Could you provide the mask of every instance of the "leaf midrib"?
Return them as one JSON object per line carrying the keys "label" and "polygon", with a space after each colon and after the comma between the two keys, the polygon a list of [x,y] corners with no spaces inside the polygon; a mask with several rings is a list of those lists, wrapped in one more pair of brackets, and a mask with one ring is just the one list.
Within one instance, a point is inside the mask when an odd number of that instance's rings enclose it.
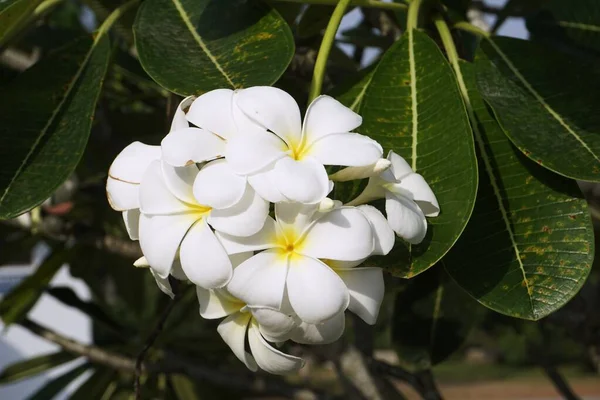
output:
{"label": "leaf midrib", "polygon": [[600,26],[596,25],[579,23],[578,22],[564,21],[557,21],[557,25],[558,25],[562,27],[576,29],[582,30],[586,30],[600,33]]}
{"label": "leaf midrib", "polygon": [[232,80],[212,53],[197,32],[192,23],[186,11],[180,1],[181,0],[171,0],[176,9],[180,15],[181,18],[193,38],[216,68],[227,81],[232,88],[236,87]]}
{"label": "leaf midrib", "polygon": [[417,168],[417,154],[418,136],[417,138],[418,130],[418,113],[417,98],[416,75],[416,67],[414,51],[414,40],[413,29],[409,29],[408,33],[409,43],[409,60],[410,78],[412,119],[412,145],[411,164],[412,170],[416,172]]}

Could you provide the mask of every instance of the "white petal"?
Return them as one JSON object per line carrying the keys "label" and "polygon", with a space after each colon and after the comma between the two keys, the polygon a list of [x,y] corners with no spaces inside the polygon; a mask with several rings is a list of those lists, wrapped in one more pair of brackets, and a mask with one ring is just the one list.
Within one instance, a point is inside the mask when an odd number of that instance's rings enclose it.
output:
{"label": "white petal", "polygon": [[251,313],[243,313],[239,312],[228,317],[218,325],[217,330],[225,342],[231,349],[236,356],[252,371],[256,371],[257,367],[256,363],[251,355],[245,351],[246,335],[251,317]]}
{"label": "white petal", "polygon": [[117,180],[132,183],[140,183],[143,176],[146,170],[151,163],[161,157],[160,147],[147,145],[140,142],[133,142],[121,151],[115,159],[109,169],[109,176]]}
{"label": "white petal", "polygon": [[186,128],[170,132],[161,142],[162,159],[174,166],[184,166],[192,163],[208,161],[223,156],[225,152],[225,146],[226,142],[221,138],[206,130],[195,128]]}
{"label": "white petal", "polygon": [[143,178],[139,189],[140,209],[142,213],[153,215],[159,214],[163,215],[179,213],[191,211],[190,205],[185,203],[176,197],[169,189],[165,181],[162,170],[161,161],[155,161],[149,167]]}
{"label": "white petal", "polygon": [[391,161],[392,165],[389,171],[390,171],[396,181],[401,179],[406,176],[414,172],[411,167],[405,159],[392,151],[390,151],[387,158]]}
{"label": "white petal", "polygon": [[248,331],[248,340],[251,352],[256,362],[261,369],[272,374],[287,374],[299,370],[304,365],[304,361],[300,358],[286,354],[272,347],[261,335],[256,322],[252,322]]}
{"label": "white petal", "polygon": [[320,203],[314,204],[305,204],[293,202],[283,202],[275,204],[275,215],[278,223],[284,232],[291,230],[298,233],[298,234],[304,231],[307,226],[312,222],[315,214],[318,210]]}
{"label": "white petal", "polygon": [[398,196],[391,193],[386,193],[386,211],[388,222],[396,234],[411,244],[419,244],[425,237],[427,229],[427,222],[425,217],[420,208],[413,201],[402,196]]}
{"label": "white petal", "polygon": [[404,177],[398,185],[401,188],[410,191],[412,198],[419,206],[425,215],[431,217],[435,217],[439,215],[440,208],[436,197],[424,178],[418,174],[409,174],[408,176]]}
{"label": "white petal", "polygon": [[174,115],[172,122],[170,131],[173,131],[181,129],[188,128],[190,124],[186,118],[186,112],[195,98],[195,96],[188,96],[180,102]]}
{"label": "white petal", "polygon": [[[361,194],[351,201],[346,204],[348,206],[355,206],[367,203],[378,199],[385,198],[386,191],[382,185],[388,183],[378,176],[370,178],[365,189],[361,193]],[[386,173],[390,171],[388,170],[383,172]]]}
{"label": "white petal", "polygon": [[238,236],[249,236],[254,234],[261,230],[269,213],[269,203],[263,199],[251,188],[247,186],[243,196],[237,204],[227,209],[213,209],[208,217],[208,221],[215,230],[228,234]]}
{"label": "white petal", "polygon": [[205,165],[198,174],[194,182],[193,190],[196,201],[201,204],[217,209],[222,209],[231,207],[240,202],[245,192],[247,184],[246,179],[238,175],[234,174],[227,162],[223,159],[213,161]]}
{"label": "white petal", "polygon": [[278,136],[266,131],[260,132],[250,132],[238,135],[228,141],[225,153],[225,157],[233,170],[237,173],[243,175],[253,174],[258,172],[273,164],[276,160],[287,156],[288,147]]}
{"label": "white petal", "polygon": [[299,255],[295,255],[290,258],[288,274],[286,282],[288,295],[291,306],[300,319],[305,322],[314,324],[326,321],[345,310],[349,303],[349,296],[348,291],[344,283],[334,271],[322,262],[313,258]]}
{"label": "white petal", "polygon": [[219,289],[213,290],[209,290],[196,286],[196,292],[200,307],[199,310],[201,316],[206,319],[219,319],[238,312],[245,305],[239,301],[228,295],[226,291]]}
{"label": "white petal", "polygon": [[157,285],[162,292],[168,295],[172,299],[175,297],[170,284],[168,276],[164,278],[160,277],[154,270],[150,269],[151,274],[152,274],[155,279]]}
{"label": "white petal", "polygon": [[188,121],[197,126],[216,134],[221,137],[226,139],[235,135],[235,125],[233,120],[232,107],[233,91],[229,89],[218,89],[205,93],[194,100],[186,115]]}
{"label": "white petal", "polygon": [[236,102],[239,107],[249,118],[277,135],[285,141],[290,146],[300,143],[301,139],[301,117],[299,108],[294,98],[284,91],[280,89],[272,87],[252,87],[240,91],[236,98]]}
{"label": "white petal", "polygon": [[369,324],[374,325],[377,319],[382,301],[385,293],[383,276],[381,268],[351,268],[353,269],[335,270],[339,275],[346,285],[350,294],[350,303],[348,308],[362,319]]}
{"label": "white petal", "polygon": [[244,252],[249,252],[262,250],[278,246],[276,241],[279,230],[278,232],[277,222],[268,216],[265,221],[263,228],[254,235],[243,237],[230,235],[217,231],[216,234],[220,241],[227,251],[227,253],[232,255]]}
{"label": "white petal", "polygon": [[162,170],[165,183],[171,193],[181,200],[190,204],[195,204],[197,203],[194,197],[193,188],[194,181],[198,173],[198,167],[194,164],[182,167],[175,167],[165,162],[162,162]]}
{"label": "white petal", "polygon": [[143,214],[140,217],[140,245],[143,253],[147,259],[151,268],[162,278],[166,278],[170,271],[176,254],[180,244],[184,236],[192,224],[197,220],[197,216],[192,214],[181,214],[169,216],[150,216]]}
{"label": "white petal", "polygon": [[188,279],[194,284],[207,289],[218,288],[225,286],[231,278],[233,273],[231,262],[225,250],[212,231],[204,219],[192,226],[181,243],[180,252],[180,259],[183,270]]}
{"label": "white petal", "polygon": [[122,211],[139,208],[139,184],[135,184],[114,179],[109,176],[107,179],[106,189],[108,202],[112,208],[118,211]]}
{"label": "white petal", "polygon": [[262,335],[268,340],[272,342],[282,342],[288,339],[290,332],[294,329],[296,325],[294,320],[291,316],[274,309],[266,307],[249,307],[249,308],[258,324]]}
{"label": "white petal", "polygon": [[257,306],[270,307],[275,309],[279,309],[282,301],[285,285],[285,281],[288,269],[286,257],[277,251],[271,250],[267,250],[263,252],[255,255],[237,267],[234,271],[233,276],[227,287],[228,291],[234,296],[243,301],[250,306]]}
{"label": "white petal", "polygon": [[305,139],[309,144],[329,134],[349,132],[353,130],[362,124],[362,117],[354,112],[350,109],[331,97],[323,95],[316,98],[309,106],[306,112],[303,128]]}
{"label": "white petal", "polygon": [[319,203],[329,192],[329,181],[327,173],[323,165],[313,158],[308,156],[302,160],[295,160],[290,157],[286,157],[278,160],[273,170],[273,178],[277,188],[285,197],[292,201],[309,204]]}
{"label": "white petal", "polygon": [[139,224],[140,212],[138,208],[129,210],[123,212],[123,217],[126,229],[131,240],[139,240]]}
{"label": "white petal", "polygon": [[380,145],[375,141],[367,137],[356,133],[337,133],[329,135],[314,142],[308,151],[309,154],[325,165],[356,166],[366,166],[374,164],[381,158],[383,151]]}
{"label": "white petal", "polygon": [[297,343],[304,344],[327,344],[332,343],[339,339],[344,332],[345,324],[345,316],[343,311],[325,322],[318,324],[309,324],[305,322],[301,323],[300,326],[294,329],[291,340]]}
{"label": "white petal", "polygon": [[373,164],[368,165],[364,166],[352,167],[347,167],[329,176],[330,180],[342,182],[353,180],[368,178],[379,175],[391,167],[391,163],[388,159],[381,158]]}
{"label": "white petal", "polygon": [[379,210],[372,206],[368,205],[364,205],[357,207],[367,218],[372,226],[374,237],[374,246],[373,255],[387,255],[393,248],[395,241],[395,237],[394,232],[383,214]]}
{"label": "white petal", "polygon": [[259,195],[264,199],[270,202],[274,203],[278,203],[287,200],[281,193],[277,188],[273,176],[273,168],[248,176],[248,182]]}
{"label": "white petal", "polygon": [[374,248],[374,237],[371,225],[363,213],[356,208],[345,207],[323,214],[308,230],[299,250],[303,254],[318,258],[347,261],[354,261],[363,259],[369,256]]}

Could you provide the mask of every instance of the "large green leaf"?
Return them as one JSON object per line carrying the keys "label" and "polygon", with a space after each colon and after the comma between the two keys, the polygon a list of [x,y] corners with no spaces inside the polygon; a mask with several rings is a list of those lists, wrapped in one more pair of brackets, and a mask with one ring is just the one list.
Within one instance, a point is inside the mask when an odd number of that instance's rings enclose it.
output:
{"label": "large green leaf", "polygon": [[90,36],[78,40],[38,63],[0,90],[0,98],[10,99],[8,106],[0,107],[0,219],[12,218],[40,204],[69,177],[78,163],[85,149],[92,123],[95,108],[109,60],[110,50],[107,36],[102,35],[93,42]]}
{"label": "large green leaf", "polygon": [[478,198],[472,218],[461,238],[444,260],[445,267],[458,284],[484,305],[503,314],[536,321],[558,309],[574,296],[584,283],[590,270],[594,252],[593,230],[587,206],[575,182],[544,169],[521,154],[506,137],[476,90],[474,68],[471,64],[461,63],[461,69],[477,121],[476,138],[479,152],[480,180]]}
{"label": "large green leaf", "polygon": [[483,41],[476,62],[478,87],[485,99],[492,107],[504,131],[517,147],[528,157],[547,168],[562,175],[580,180],[600,181],[600,113],[591,111],[600,101],[600,65],[583,61],[573,57],[527,41],[509,38],[491,38]]}
{"label": "large green leaf", "polygon": [[[439,217],[428,219],[429,224],[427,236],[421,244],[411,246],[398,238],[392,253],[384,258],[372,258],[368,262],[385,268],[396,276],[410,277],[422,272],[434,264],[451,248],[462,232],[471,214],[475,200],[477,184],[477,167],[471,130],[465,109],[451,68],[435,43],[425,33],[414,30],[406,34],[388,50],[371,77],[367,76],[353,91],[356,97],[350,104],[364,119],[359,131],[375,139],[387,150],[393,150],[405,158],[417,173],[421,173],[430,185],[440,204],[441,212]],[[348,96],[343,96],[343,102],[349,103]]]}
{"label": "large green leaf", "polygon": [[413,371],[427,370],[438,363],[444,360],[453,353],[463,344],[476,320],[476,312],[477,308],[483,309],[451,280],[441,265],[437,265],[421,275],[407,282],[405,287],[396,295],[394,315],[392,325],[392,342],[402,366]]}
{"label": "large green leaf", "polygon": [[25,317],[30,310],[35,304],[54,275],[63,264],[68,261],[71,252],[61,247],[54,250],[52,254],[40,265],[34,273],[26,278],[8,294],[4,297],[0,303],[0,317],[5,324],[8,325],[18,321]]}
{"label": "large green leaf", "polygon": [[564,36],[574,43],[584,47],[588,47],[596,50],[600,50],[600,3],[596,0],[573,0],[569,1],[561,0],[547,0],[544,4],[542,11],[537,15],[527,20],[527,25],[530,31],[535,35],[541,35],[543,40],[543,35],[548,35],[559,39]]}
{"label": "large green leaf", "polygon": [[0,374],[0,384],[4,384],[27,378],[41,373],[60,365],[75,359],[77,356],[71,353],[64,351],[60,351],[55,353],[40,356],[12,364],[6,367]]}
{"label": "large green leaf", "polygon": [[51,380],[33,394],[26,399],[29,400],[44,400],[53,399],[67,387],[72,382],[84,372],[90,368],[90,364],[86,363],[71,370]]}
{"label": "large green leaf", "polygon": [[273,8],[257,0],[145,0],[140,8],[134,26],[135,40],[141,63],[150,76],[158,83],[170,91],[183,95],[199,94],[218,88],[238,88],[259,85],[271,85],[278,79],[287,67],[294,53],[294,41],[289,27]]}
{"label": "large green leaf", "polygon": [[3,8],[0,2],[0,46],[5,44],[8,38],[27,21],[41,1],[42,0],[19,0],[17,1],[7,1],[8,5]]}

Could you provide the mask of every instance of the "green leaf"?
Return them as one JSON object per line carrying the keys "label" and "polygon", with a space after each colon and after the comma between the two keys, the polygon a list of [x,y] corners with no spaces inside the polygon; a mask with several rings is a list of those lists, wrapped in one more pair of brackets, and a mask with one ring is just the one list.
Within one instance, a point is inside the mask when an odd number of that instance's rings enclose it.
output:
{"label": "green leaf", "polygon": [[476,310],[480,306],[451,280],[441,265],[437,265],[421,275],[407,282],[405,288],[396,296],[395,309],[392,325],[392,343],[402,366],[412,371],[428,370],[433,366],[443,361],[457,350],[463,344],[476,320]]}
{"label": "green leaf", "polygon": [[98,400],[110,400],[117,388],[117,384],[116,380],[118,377],[118,373],[114,370],[102,367],[98,367],[94,373],[71,395],[70,400],[87,400],[91,399]]}
{"label": "green leaf", "polygon": [[0,219],[12,218],[40,204],[69,177],[78,163],[85,149],[92,123],[95,108],[109,60],[110,50],[107,36],[100,36],[95,44],[90,37],[83,38],[54,53],[31,68],[0,90],[0,97],[10,100],[10,107],[0,107]]}
{"label": "green leaf", "polygon": [[172,374],[170,378],[176,397],[180,400],[201,400],[202,396],[197,393],[195,385],[187,376],[179,374]]}
{"label": "green leaf", "polygon": [[0,8],[0,46],[4,45],[11,35],[23,25],[27,21],[41,1],[42,0],[19,0],[17,1],[9,2],[8,6]]}
{"label": "green leaf", "polygon": [[52,278],[63,264],[69,260],[71,252],[61,247],[54,250],[52,254],[40,265],[34,273],[26,278],[8,294],[4,297],[0,303],[0,317],[7,326],[24,318],[35,304]]}
{"label": "green leaf", "polygon": [[84,372],[90,368],[90,364],[86,363],[71,370],[51,380],[33,394],[26,399],[29,400],[44,400],[53,399],[67,387],[67,386]]}
{"label": "green leaf", "polygon": [[395,247],[387,257],[371,258],[368,262],[384,268],[396,276],[411,277],[420,273],[436,263],[451,248],[462,232],[471,214],[475,200],[477,184],[477,167],[471,129],[452,69],[432,39],[422,32],[414,31],[406,34],[388,50],[374,72],[370,81],[366,78],[358,85],[363,85],[361,89],[355,91],[356,96],[351,105],[364,119],[359,131],[378,141],[385,149],[394,151],[406,159],[416,172],[424,176],[438,199],[441,210],[439,217],[428,219],[429,226],[427,236],[421,244],[411,246],[398,238]]}
{"label": "green leaf", "polygon": [[259,1],[235,0],[147,0],[142,3],[134,25],[135,41],[141,63],[150,76],[164,88],[181,95],[201,94],[217,88],[238,88],[259,85],[271,85],[280,77],[292,59],[294,52],[294,42],[289,26],[273,8]]}
{"label": "green leaf", "polygon": [[334,6],[313,4],[308,6],[300,18],[297,29],[298,36],[302,38],[308,38],[314,36],[320,35],[322,31],[326,28],[335,7]]}
{"label": "green leaf", "polygon": [[41,373],[77,358],[78,356],[65,351],[61,351],[54,353],[40,356],[12,364],[6,367],[0,374],[0,384],[4,384],[27,378]]}
{"label": "green leaf", "polygon": [[478,125],[477,138],[480,172],[480,182],[477,202],[470,223],[456,245],[444,259],[446,269],[456,282],[483,305],[506,315],[533,320],[537,320],[557,310],[573,297],[584,283],[590,270],[594,252],[593,230],[586,203],[575,182],[544,169],[521,154],[506,137],[476,90],[474,66],[461,62],[461,67]]}
{"label": "green leaf", "polygon": [[570,178],[600,182],[600,114],[588,110],[600,102],[600,66],[595,63],[587,63],[570,55],[554,51],[527,41],[500,37],[482,41],[482,51],[476,55],[477,81],[479,89],[487,103],[491,105],[500,124],[513,143],[527,156],[544,167]]}
{"label": "green leaf", "polygon": [[600,50],[600,3],[596,0],[578,0],[574,1],[554,0],[547,0],[544,4],[541,12],[537,16],[527,19],[527,26],[537,38],[537,34],[542,38],[546,35],[558,38],[565,37],[572,42],[578,45],[596,50]]}

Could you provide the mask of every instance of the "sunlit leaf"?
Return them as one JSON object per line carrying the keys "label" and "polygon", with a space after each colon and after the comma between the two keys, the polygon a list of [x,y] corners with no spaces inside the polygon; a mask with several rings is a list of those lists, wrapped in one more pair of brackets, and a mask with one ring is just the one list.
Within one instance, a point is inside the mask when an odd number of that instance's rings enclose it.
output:
{"label": "sunlit leaf", "polygon": [[60,351],[58,352],[35,357],[9,365],[0,374],[0,384],[4,384],[23,379],[39,374],[55,367],[75,359],[78,356],[65,351]]}

